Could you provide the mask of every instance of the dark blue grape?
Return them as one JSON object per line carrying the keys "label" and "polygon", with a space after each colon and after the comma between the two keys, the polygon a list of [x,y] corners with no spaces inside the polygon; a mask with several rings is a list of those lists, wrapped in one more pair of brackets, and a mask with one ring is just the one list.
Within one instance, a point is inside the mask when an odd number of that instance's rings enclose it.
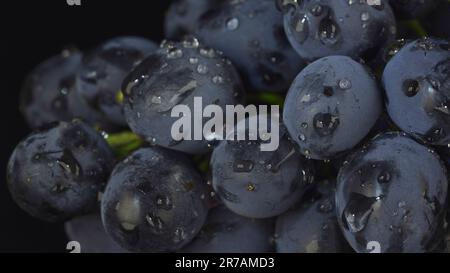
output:
{"label": "dark blue grape", "polygon": [[287,95],[283,115],[283,119],[291,137],[298,145],[305,156],[317,159],[326,159],[334,156],[339,153],[353,148],[366,136],[378,119],[382,111],[382,97],[374,77],[368,72],[364,66],[345,56],[330,56],[318,60],[307,66],[297,77],[293,83]]}
{"label": "dark blue grape", "polygon": [[200,175],[183,155],[161,148],[141,148],[116,165],[111,175],[106,189],[102,198],[101,212],[104,225],[107,232],[121,247],[134,252],[172,252],[180,249],[192,240],[204,224],[208,210],[208,205],[206,201],[206,187]]}
{"label": "dark blue grape", "polygon": [[287,131],[281,127],[279,148],[274,151],[261,151],[261,140],[222,141],[214,150],[211,158],[212,180],[214,189],[226,206],[235,213],[250,218],[265,218],[277,216],[286,211],[300,200],[305,191],[312,185],[314,179],[311,163],[305,159],[296,151],[294,145],[288,140]]}
{"label": "dark blue grape", "polygon": [[63,122],[51,124],[33,133],[18,144],[10,158],[7,170],[8,187],[13,198],[18,205],[32,216],[48,221],[59,221],[90,212],[97,206],[99,192],[103,190],[114,161],[113,154],[108,145],[100,134],[83,122],[76,120],[69,123]]}
{"label": "dark blue grape", "polygon": [[246,218],[235,214],[223,206],[218,206],[210,211],[205,224],[200,232],[194,240],[180,251],[184,253],[266,253],[273,252],[273,245],[270,241],[274,231],[274,224],[271,218],[262,220]]}
{"label": "dark blue grape", "polygon": [[444,219],[446,211],[447,190],[448,186],[446,169],[435,152],[426,147],[419,144],[402,133],[387,133],[377,137],[350,156],[340,171],[338,176],[336,198],[338,220],[346,238],[356,252],[370,252],[367,248],[369,242],[374,241],[380,244],[380,252],[423,252],[433,250],[442,238],[441,236],[444,226]]}
{"label": "dark blue grape", "polygon": [[199,18],[195,32],[204,43],[223,52],[238,68],[251,89],[258,91],[272,91],[281,92],[286,90],[297,73],[305,66],[305,62],[298,56],[288,41],[283,28],[282,15],[276,8],[273,0],[247,0],[245,1],[222,1],[222,5],[214,5]]}
{"label": "dark blue grape", "polygon": [[96,213],[86,215],[77,217],[70,220],[65,223],[65,230],[69,240],[80,242],[80,252],[83,253],[127,253],[127,251],[117,245],[106,233],[103,226],[100,214]]}
{"label": "dark blue grape", "polygon": [[165,37],[172,39],[179,39],[188,34],[193,34],[198,21],[202,14],[206,12],[212,8],[216,8],[223,0],[174,0],[170,6],[166,14],[164,24],[164,29]]}
{"label": "dark blue grape", "polygon": [[387,110],[394,123],[404,131],[424,142],[435,145],[447,145],[450,141],[450,98],[450,43],[446,40],[430,38],[424,38],[407,44],[388,62],[383,74],[383,82],[386,93],[386,104]]}
{"label": "dark blue grape", "polygon": [[381,5],[370,5],[365,1],[359,1],[351,0],[345,1],[327,0],[318,2],[314,0],[296,1],[298,0],[277,0],[279,8],[284,12],[284,27],[288,38],[293,47],[303,58],[312,60],[331,55],[343,55],[350,56],[354,58],[361,57],[369,58],[374,56],[380,47],[387,41],[395,37],[396,29],[395,19],[392,11],[388,3],[384,0],[381,1]]}
{"label": "dark blue grape", "polygon": [[444,246],[442,252],[445,253],[450,253],[450,229],[447,229],[446,234],[445,232],[444,242]]}
{"label": "dark blue grape", "polygon": [[81,101],[73,87],[75,79],[75,74],[80,66],[81,54],[78,50],[62,50],[62,53],[51,58],[38,65],[27,77],[21,91],[20,108],[29,126],[34,129],[48,123],[62,120],[69,121],[77,115]]}
{"label": "dark blue grape", "polygon": [[[210,149],[209,139],[193,140],[194,136],[190,134],[191,140],[184,139],[175,142],[171,131],[173,125],[180,117],[171,117],[172,108],[180,104],[187,105],[191,113],[192,123],[194,125],[194,97],[201,98],[203,106],[214,104],[224,109],[226,105],[234,105],[238,103],[243,92],[240,79],[233,65],[218,52],[212,49],[201,46],[195,38],[189,37],[179,43],[174,43],[165,41],[160,49],[145,60],[128,76],[124,83],[124,106],[125,116],[131,129],[150,143],[176,150],[194,154],[207,153]],[[204,123],[210,118],[203,118]]]}
{"label": "dark blue grape", "polygon": [[77,90],[85,103],[110,122],[119,126],[124,126],[126,125],[118,95],[121,90],[122,83],[124,79],[132,69],[138,65],[144,58],[157,49],[157,45],[153,42],[139,37],[119,37],[107,41],[85,54],[82,60],[81,66],[77,74],[76,80]]}
{"label": "dark blue grape", "polygon": [[348,252],[351,250],[341,232],[337,219],[335,211],[335,181],[321,181],[317,183],[319,190],[315,190],[315,196],[311,201],[307,201],[299,207],[279,216],[276,223],[275,240],[277,252],[282,253],[337,253]]}

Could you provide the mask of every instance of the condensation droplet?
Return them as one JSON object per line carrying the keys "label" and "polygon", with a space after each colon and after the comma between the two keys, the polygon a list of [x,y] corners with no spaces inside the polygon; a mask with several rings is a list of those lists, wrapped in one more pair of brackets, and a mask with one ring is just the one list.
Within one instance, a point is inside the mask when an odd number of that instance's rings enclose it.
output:
{"label": "condensation droplet", "polygon": [[168,59],[177,59],[182,57],[183,55],[183,53],[181,49],[177,48],[170,48],[172,49],[168,49],[167,56]]}
{"label": "condensation droplet", "polygon": [[198,62],[198,58],[192,57],[190,58],[189,59],[189,63],[192,64],[197,64]]}
{"label": "condensation droplet", "polygon": [[223,78],[219,75],[217,75],[212,78],[212,82],[216,84],[220,84],[223,83]]}
{"label": "condensation droplet", "polygon": [[367,12],[362,12],[361,15],[361,21],[365,22],[369,20],[370,18],[370,14]]}
{"label": "condensation droplet", "polygon": [[226,25],[227,29],[231,31],[236,30],[239,26],[239,20],[236,18],[229,18],[231,19],[227,20]]}
{"label": "condensation droplet", "polygon": [[340,89],[346,90],[351,88],[352,86],[352,85],[351,81],[345,78],[340,80],[339,80],[338,84]]}
{"label": "condensation droplet", "polygon": [[208,67],[206,65],[200,64],[197,67],[197,72],[200,74],[206,74],[208,71]]}
{"label": "condensation droplet", "polygon": [[151,102],[155,104],[161,104],[161,96],[153,96]]}

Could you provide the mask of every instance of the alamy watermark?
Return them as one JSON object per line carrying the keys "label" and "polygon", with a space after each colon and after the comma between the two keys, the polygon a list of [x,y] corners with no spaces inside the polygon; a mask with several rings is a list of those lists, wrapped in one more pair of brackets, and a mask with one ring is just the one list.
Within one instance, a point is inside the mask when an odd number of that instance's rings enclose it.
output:
{"label": "alamy watermark", "polygon": [[[171,135],[174,141],[191,140],[206,140],[210,141],[217,140],[262,140],[260,147],[261,151],[274,151],[278,149],[280,135],[279,130],[280,122],[279,105],[273,105],[269,106],[265,105],[254,106],[256,105],[225,105],[225,113],[220,105],[208,105],[204,107],[202,97],[194,97],[193,112],[188,105],[177,105],[172,108],[171,117],[180,118],[172,124]],[[204,118],[211,118],[204,124],[203,125]]]}
{"label": "alamy watermark", "polygon": [[[367,244],[366,248],[368,251],[368,253],[381,253],[381,246],[379,242],[377,241],[369,241]],[[66,246],[66,250],[69,250],[69,253],[81,253],[81,244],[77,241],[69,241]]]}
{"label": "alamy watermark", "polygon": [[66,0],[67,5],[72,6],[81,6],[81,0]]}
{"label": "alamy watermark", "polygon": [[70,253],[81,253],[81,244],[77,241],[69,241],[66,246],[66,250],[70,250],[69,254]]}
{"label": "alamy watermark", "polygon": [[382,2],[381,4],[381,0],[367,0],[367,4],[373,6],[381,6]]}

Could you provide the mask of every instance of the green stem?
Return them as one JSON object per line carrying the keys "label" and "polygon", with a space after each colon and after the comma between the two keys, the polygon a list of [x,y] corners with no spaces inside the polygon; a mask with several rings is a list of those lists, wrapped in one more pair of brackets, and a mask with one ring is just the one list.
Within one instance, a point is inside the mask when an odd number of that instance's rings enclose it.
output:
{"label": "green stem", "polygon": [[129,131],[119,132],[120,133],[109,134],[105,136],[105,139],[109,145],[110,145],[114,152],[118,157],[124,157],[128,155],[132,152],[141,147],[144,141],[138,136],[132,132]]}
{"label": "green stem", "polygon": [[210,156],[211,155],[194,155],[192,158],[199,170],[203,173],[207,173],[209,168]]}
{"label": "green stem", "polygon": [[278,105],[282,107],[284,103],[284,98],[281,94],[268,92],[263,92],[265,93],[249,94],[247,96],[250,103],[261,104],[274,105]]}
{"label": "green stem", "polygon": [[409,20],[404,22],[406,26],[412,30],[420,37],[425,37],[427,36],[427,32],[418,20]]}

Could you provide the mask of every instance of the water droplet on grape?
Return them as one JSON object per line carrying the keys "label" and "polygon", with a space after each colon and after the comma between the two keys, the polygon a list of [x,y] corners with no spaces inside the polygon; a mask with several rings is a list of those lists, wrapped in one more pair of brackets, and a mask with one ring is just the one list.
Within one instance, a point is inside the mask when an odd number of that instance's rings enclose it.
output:
{"label": "water droplet on grape", "polygon": [[212,82],[215,84],[220,84],[224,82],[222,81],[224,81],[222,77],[218,75],[217,75],[212,78]]}
{"label": "water droplet on grape", "polygon": [[418,93],[420,89],[420,85],[418,81],[416,80],[406,80],[403,84],[403,90],[405,95],[409,97],[413,97],[414,96]]}
{"label": "water droplet on grape", "polygon": [[319,36],[322,42],[326,44],[335,44],[339,39],[339,29],[337,25],[333,20],[329,18],[325,18],[320,22],[319,29]]}
{"label": "water droplet on grape", "polygon": [[239,26],[239,20],[236,18],[231,18],[227,20],[226,24],[226,28],[231,31],[232,31],[236,30]]}
{"label": "water droplet on grape", "polygon": [[331,135],[335,131],[339,124],[339,117],[335,115],[328,113],[319,113],[314,116],[314,128],[317,133],[321,136],[326,136]]}
{"label": "water droplet on grape", "polygon": [[169,59],[177,59],[182,57],[183,55],[183,51],[181,49],[177,48],[170,48],[169,50],[168,48],[167,57]]}
{"label": "water droplet on grape", "polygon": [[236,172],[251,172],[254,166],[254,165],[253,161],[247,160],[238,160],[234,162],[233,167],[233,171]]}
{"label": "water droplet on grape", "polygon": [[377,179],[378,182],[381,183],[381,184],[390,182],[391,177],[390,173],[386,171],[382,171],[379,175]]}
{"label": "water droplet on grape", "polygon": [[362,12],[361,15],[361,21],[365,22],[369,20],[370,18],[370,14],[367,12]]}
{"label": "water droplet on grape", "polygon": [[208,67],[206,65],[200,64],[197,67],[197,72],[200,74],[206,74],[208,71]]}
{"label": "water droplet on grape", "polygon": [[350,198],[347,205],[344,210],[342,217],[343,222],[345,227],[351,231],[349,232],[356,233],[362,231],[366,226],[372,212],[373,211],[372,206],[376,201],[376,198],[369,197],[356,193],[351,193]]}
{"label": "water droplet on grape", "polygon": [[192,64],[197,64],[198,62],[198,58],[192,57],[190,58],[189,59],[189,63]]}
{"label": "water droplet on grape", "polygon": [[155,233],[161,233],[163,229],[164,225],[164,224],[161,218],[152,214],[147,214],[145,217],[147,222],[152,229]]}
{"label": "water droplet on grape", "polygon": [[352,85],[351,81],[345,78],[340,80],[339,79],[338,85],[340,89],[346,90],[351,88],[352,86]]}

